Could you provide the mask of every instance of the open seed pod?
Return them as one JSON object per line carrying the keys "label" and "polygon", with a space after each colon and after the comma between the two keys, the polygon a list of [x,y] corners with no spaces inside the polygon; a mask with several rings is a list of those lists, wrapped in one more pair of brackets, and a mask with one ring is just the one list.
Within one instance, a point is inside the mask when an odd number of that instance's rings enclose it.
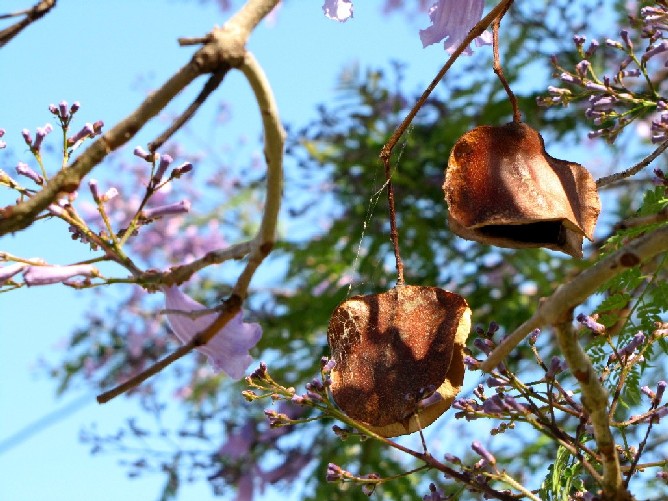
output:
{"label": "open seed pod", "polygon": [[463,382],[464,374],[463,351],[470,328],[471,312],[465,300],[459,295],[434,287],[424,287],[403,285],[384,293],[353,297],[341,303],[334,311],[329,323],[328,338],[332,358],[337,362],[331,374],[331,388],[335,402],[349,416],[364,423],[379,435],[390,437],[411,433],[429,425],[450,407]]}
{"label": "open seed pod", "polygon": [[544,142],[540,134],[526,124],[513,122],[502,126],[480,126],[464,134],[455,144],[450,155],[443,187],[450,214],[449,224],[452,231],[463,238],[497,246],[515,248],[542,247],[560,251],[575,257],[582,257],[582,243],[585,236],[591,240],[600,208],[600,203],[595,182],[587,170],[579,164],[553,158],[545,152]]}

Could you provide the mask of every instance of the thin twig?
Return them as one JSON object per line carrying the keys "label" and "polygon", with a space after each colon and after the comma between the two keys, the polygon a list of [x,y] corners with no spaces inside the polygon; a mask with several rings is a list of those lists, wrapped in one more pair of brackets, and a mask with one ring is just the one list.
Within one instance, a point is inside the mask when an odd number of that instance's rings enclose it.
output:
{"label": "thin twig", "polygon": [[560,348],[572,373],[579,383],[582,393],[582,403],[590,418],[594,433],[594,437],[600,453],[603,470],[603,481],[602,486],[605,499],[620,501],[633,499],[622,481],[620,466],[614,439],[610,430],[610,425],[608,409],[608,396],[597,375],[590,360],[578,342],[578,337],[572,322],[572,310],[566,312],[555,326],[555,330]]}
{"label": "thin twig", "polygon": [[232,67],[228,64],[223,64],[220,68],[211,75],[196,98],[181,115],[174,120],[167,130],[166,130],[152,142],[148,146],[150,152],[155,152],[176,132],[192,117],[206,100],[218,87],[228,72]]}
{"label": "thin twig", "polygon": [[103,404],[120,395],[136,387],[174,362],[178,360],[199,346],[203,346],[221,330],[240,310],[242,301],[240,297],[234,295],[224,302],[224,309],[219,315],[207,328],[196,335],[187,343],[183,345],[166,357],[162,359],[137,375],[112,389],[97,396],[98,403]]}
{"label": "thin twig", "polygon": [[512,1],[507,4],[505,8],[494,21],[493,26],[493,69],[505,90],[511,103],[513,111],[513,121],[516,123],[520,123],[522,119],[517,99],[510,87],[504,75],[500,61],[499,50],[499,32],[501,19],[505,14],[512,3]]}
{"label": "thin twig", "polygon": [[501,0],[496,6],[473,27],[468,34],[452,54],[421,96],[405,118],[397,128],[382,149],[380,155],[381,160],[389,159],[394,148],[418,112],[424,104],[430,95],[457,59],[476,38],[481,35],[504,10],[511,4],[513,0]]}
{"label": "thin twig", "polygon": [[596,186],[600,188],[609,184],[629,177],[639,172],[643,169],[648,166],[662,153],[668,148],[668,139],[662,143],[648,156],[633,166],[621,172],[600,178],[596,182]]}
{"label": "thin twig", "polygon": [[391,181],[391,175],[390,158],[383,159],[385,170],[386,181],[387,189],[388,205],[390,225],[390,239],[391,239],[394,251],[397,274],[397,281],[396,285],[400,286],[404,285],[404,266],[400,254],[398,233],[396,221],[396,214],[393,185]]}
{"label": "thin twig", "polygon": [[583,271],[569,282],[561,285],[547,298],[543,301],[533,316],[503,340],[480,366],[481,371],[491,372],[521,341],[535,329],[548,325],[552,325],[560,319],[563,313],[582,303],[585,299],[595,292],[600,285],[628,269],[661,253],[668,251],[668,227],[663,227],[655,230],[629,243],[614,253],[610,255]]}

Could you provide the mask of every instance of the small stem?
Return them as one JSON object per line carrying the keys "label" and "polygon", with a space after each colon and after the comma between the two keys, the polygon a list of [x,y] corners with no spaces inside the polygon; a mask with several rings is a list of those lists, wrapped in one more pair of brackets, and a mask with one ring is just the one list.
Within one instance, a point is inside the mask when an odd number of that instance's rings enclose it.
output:
{"label": "small stem", "polygon": [[499,43],[498,36],[501,18],[505,15],[512,2],[510,2],[505,7],[501,14],[494,20],[493,27],[493,69],[505,90],[511,103],[513,110],[513,121],[516,123],[520,123],[522,118],[517,99],[510,87],[504,75],[500,61],[499,50]]}
{"label": "small stem", "polygon": [[391,181],[391,171],[389,158],[383,160],[385,166],[385,171],[387,186],[390,226],[390,237],[393,245],[396,264],[397,276],[397,286],[401,286],[404,285],[404,266],[400,254],[398,238],[398,233],[396,221],[396,216],[393,183]]}
{"label": "small stem", "polygon": [[385,163],[385,159],[389,159],[393,150],[397,143],[429,96],[440,82],[447,72],[458,58],[476,37],[480,36],[505,9],[511,4],[513,0],[501,0],[494,8],[473,27],[464,39],[451,55],[405,118],[397,128],[382,149],[380,155],[381,160]]}
{"label": "small stem", "polygon": [[512,487],[516,489],[530,499],[534,501],[541,501],[540,498],[536,497],[533,493],[516,480],[505,471],[499,475],[499,481],[503,482]]}
{"label": "small stem", "polygon": [[627,178],[639,172],[650,164],[662,153],[668,148],[668,140],[666,140],[657,147],[657,149],[645,158],[633,166],[621,172],[617,173],[599,179],[595,182],[598,188],[622,179]]}

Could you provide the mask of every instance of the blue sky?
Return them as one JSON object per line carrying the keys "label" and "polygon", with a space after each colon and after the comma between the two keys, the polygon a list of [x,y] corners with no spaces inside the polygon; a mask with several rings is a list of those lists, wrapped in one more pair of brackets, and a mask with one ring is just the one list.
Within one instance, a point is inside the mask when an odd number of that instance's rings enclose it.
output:
{"label": "blue sky", "polygon": [[[54,11],[0,50],[0,127],[8,130],[4,139],[14,147],[0,154],[0,167],[12,172],[17,160],[28,160],[19,131],[53,121],[46,107],[51,103],[81,101],[80,121],[104,120],[108,128],[132,111],[150,88],[160,84],[189,58],[194,48],[179,48],[176,37],[202,35],[226,19],[213,3],[202,4],[197,0],[117,0],[113,2],[60,1]],[[0,294],[0,471],[0,499],[4,501],[94,499],[98,501],[125,499],[155,499],[164,480],[160,474],[130,481],[114,455],[90,456],[87,446],[78,443],[79,429],[96,422],[101,431],[115,432],[127,416],[139,413],[134,403],[120,399],[101,407],[85,389],[55,399],[55,385],[37,368],[40,357],[55,360],[65,339],[91,305],[90,292],[78,292],[58,285]],[[418,89],[433,76],[447,56],[439,46],[423,50],[416,30],[428,24],[427,15],[407,22],[402,16],[383,17],[380,13],[381,1],[357,1],[354,19],[342,25],[323,18],[320,1],[291,1],[279,11],[275,24],[264,23],[252,37],[249,46],[263,66],[273,86],[283,121],[301,126],[314,114],[315,105],[335,99],[336,78],[344,65],[357,61],[363,67],[388,67],[389,60],[407,61],[408,89]],[[84,255],[81,246],[69,240],[60,227],[41,225],[0,241],[0,249],[25,256],[41,256],[61,265]],[[259,123],[244,79],[234,74],[221,87],[216,97],[229,100],[233,117],[225,137],[210,140],[233,143],[240,134],[258,135]],[[68,417],[58,418],[15,446],[5,441],[63,408]],[[183,487],[180,500],[209,499],[211,490],[205,483]],[[159,119],[128,145],[125,155],[137,144],[145,144],[165,123]],[[29,1],[2,1],[3,13],[27,7]],[[96,176],[106,176],[104,164],[98,168]],[[179,102],[186,102],[196,88]]]}

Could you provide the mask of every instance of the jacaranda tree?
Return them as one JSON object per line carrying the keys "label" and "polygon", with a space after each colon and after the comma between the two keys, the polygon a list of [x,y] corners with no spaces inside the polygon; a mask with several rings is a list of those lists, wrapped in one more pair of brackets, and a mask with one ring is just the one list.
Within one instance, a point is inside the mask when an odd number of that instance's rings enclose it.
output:
{"label": "jacaranda tree", "polygon": [[[424,46],[443,43],[445,64],[420,94],[406,88],[404,66],[341,69],[338,100],[322,103],[310,123],[282,123],[270,81],[246,44],[258,24],[280,0],[248,0],[242,4],[219,2],[229,20],[202,37],[179,40],[193,49],[192,58],[116,125],[105,124],[77,102],[44,103],[44,126],[21,131],[25,156],[15,167],[0,163],[0,235],[38,233],[40,220],[59,222],[63,238],[78,241],[89,257],[62,263],[0,251],[0,293],[37,286],[70,287],[97,296],[102,307],[81,319],[59,363],[48,370],[62,394],[78,383],[94,387],[101,405],[115,398],[134,398],[159,423],[165,398],[179,398],[184,422],[152,427],[131,418],[122,432],[86,430],[81,435],[96,453],[120,454],[131,476],[160,472],[167,476],[161,499],[177,498],[182,481],[208,481],[216,494],[259,499],[266,485],[299,487],[303,499],[426,499],[639,500],[668,498],[665,388],[668,327],[668,174],[663,153],[668,146],[668,2],[604,0],[378,2],[379,15],[424,19],[425,28],[415,34]],[[232,72],[241,72],[252,90],[261,119],[263,156],[222,165],[209,158],[189,156],[178,134]],[[55,1],[44,1],[9,18],[0,36],[3,45],[39,26],[41,17],[59,15]],[[108,157],[170,105],[170,122],[149,144],[134,146],[134,155]],[[352,0],[327,0],[312,13],[338,22],[342,39],[355,11]],[[171,102],[201,76],[205,80],[191,104],[176,112]],[[155,455],[141,449],[147,441],[178,441],[178,451]],[[587,148],[596,169],[567,158],[571,150]],[[104,163],[114,166],[115,177],[96,174]],[[284,232],[282,222],[302,231]]]}

